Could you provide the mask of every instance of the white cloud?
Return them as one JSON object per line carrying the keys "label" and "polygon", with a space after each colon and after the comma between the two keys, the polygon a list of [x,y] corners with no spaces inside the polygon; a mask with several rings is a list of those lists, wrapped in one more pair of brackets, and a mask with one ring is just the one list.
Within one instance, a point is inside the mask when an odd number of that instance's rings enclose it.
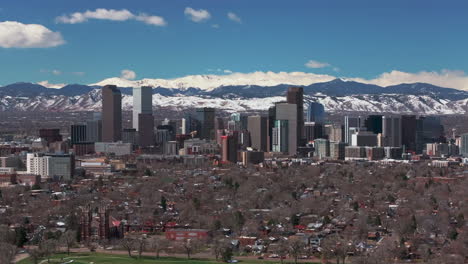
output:
{"label": "white cloud", "polygon": [[160,26],[166,26],[167,24],[163,17],[150,15],[142,13],[143,14],[136,15],[126,9],[119,10],[111,9],[107,9],[101,8],[94,11],[88,10],[82,13],[78,12],[73,13],[69,15],[63,15],[56,18],[56,22],[60,23],[73,24],[82,23],[92,19],[118,21],[136,20],[144,23],[149,25]]}
{"label": "white cloud", "polygon": [[121,71],[121,78],[129,80],[132,80],[136,78],[136,73],[134,71],[126,69],[125,69]]}
{"label": "white cloud", "polygon": [[197,23],[206,21],[211,18],[211,14],[206,10],[202,9],[196,10],[190,7],[186,7],[184,11],[184,14],[188,17],[194,22],[198,22]]}
{"label": "white cloud", "polygon": [[429,71],[423,71],[416,73],[410,73],[394,70],[393,71],[381,74],[376,78],[370,80],[361,78],[349,78],[352,80],[365,83],[374,84],[381,86],[388,86],[395,85],[403,83],[414,83],[418,82],[427,83],[443,87],[452,88],[463,90],[468,90],[468,76],[463,71],[443,70],[439,72],[435,71],[427,72]]}
{"label": "white cloud", "polygon": [[232,12],[228,12],[227,16],[228,16],[229,19],[233,21],[238,23],[242,23],[242,21],[240,17],[234,13]]}
{"label": "white cloud", "polygon": [[329,63],[316,61],[317,60],[309,60],[305,65],[306,67],[311,68],[317,69],[318,68],[322,68],[329,67],[330,65]]}
{"label": "white cloud", "polygon": [[67,85],[68,84],[62,83],[57,84],[49,83],[49,81],[45,80],[46,81],[37,82],[37,84],[41,85],[47,88],[59,89]]}
{"label": "white cloud", "polygon": [[149,25],[160,26],[166,26],[167,24],[167,23],[163,17],[157,16],[153,16],[145,14],[141,14],[137,16],[136,17],[135,19]]}
{"label": "white cloud", "polygon": [[4,22],[0,22],[0,47],[5,48],[45,48],[58,46],[66,43],[59,32],[54,32],[47,28],[42,25],[36,24],[24,24],[19,22],[13,21],[6,21]]}
{"label": "white cloud", "polygon": [[227,70],[222,71],[226,74],[231,74],[234,72],[230,70],[225,69]]}
{"label": "white cloud", "polygon": [[220,28],[219,24],[214,24],[210,27],[218,29],[219,28]]}

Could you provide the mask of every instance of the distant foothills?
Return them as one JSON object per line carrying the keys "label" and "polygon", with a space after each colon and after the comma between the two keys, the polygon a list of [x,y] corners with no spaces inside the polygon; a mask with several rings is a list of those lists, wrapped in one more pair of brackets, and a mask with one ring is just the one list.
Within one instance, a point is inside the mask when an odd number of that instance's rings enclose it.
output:
{"label": "distant foothills", "polygon": [[197,107],[212,107],[229,112],[240,111],[263,111],[276,102],[283,100],[285,92],[289,86],[299,86],[304,87],[305,102],[314,101],[323,104],[328,112],[370,112],[405,113],[429,115],[465,114],[468,110],[468,91],[446,88],[424,83],[402,84],[384,87],[339,79],[307,85],[297,85],[297,83],[254,85],[245,84],[241,85],[218,85],[214,79],[210,87],[189,87],[185,84],[175,88],[173,83],[168,87],[158,86],[139,81],[132,81],[126,82],[119,78],[111,78],[99,83],[91,85],[70,84],[58,89],[48,88],[39,84],[31,83],[16,83],[0,87],[0,110],[5,111],[101,111],[101,86],[105,84],[113,84],[119,86],[123,95],[123,110],[130,110],[132,103],[132,86],[140,86],[149,85],[153,86],[153,104],[155,108],[161,107],[176,110],[190,109]]}

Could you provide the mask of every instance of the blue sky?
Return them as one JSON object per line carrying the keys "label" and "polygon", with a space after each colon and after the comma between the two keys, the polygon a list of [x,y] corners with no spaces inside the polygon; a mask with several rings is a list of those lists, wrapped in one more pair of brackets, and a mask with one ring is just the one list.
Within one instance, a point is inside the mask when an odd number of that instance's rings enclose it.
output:
{"label": "blue sky", "polygon": [[[36,82],[46,80],[55,83],[93,83],[109,77],[119,76],[123,68],[136,72],[137,78],[173,78],[187,75],[216,73],[216,69],[247,73],[255,71],[295,71],[370,79],[393,70],[412,73],[448,70],[468,72],[468,0],[433,1],[429,0],[394,0],[390,1],[368,0],[190,0],[85,0],[75,1],[53,0],[5,0],[0,2],[0,22],[15,21],[25,24],[39,24],[54,32],[59,32],[63,41],[56,42],[53,47],[6,47],[0,48],[0,85],[21,81]],[[134,18],[123,21],[115,21],[90,18],[80,23],[71,24],[57,21],[57,17],[77,12],[94,11],[98,8],[120,10],[125,9],[134,14]],[[188,7],[209,12],[211,18],[196,22],[183,12]],[[150,25],[136,19],[142,13],[163,18],[167,25]],[[234,21],[228,18],[228,12],[234,13],[241,21]],[[322,64],[311,64],[314,68],[304,65],[311,60]],[[0,31],[0,47],[2,42]]]}

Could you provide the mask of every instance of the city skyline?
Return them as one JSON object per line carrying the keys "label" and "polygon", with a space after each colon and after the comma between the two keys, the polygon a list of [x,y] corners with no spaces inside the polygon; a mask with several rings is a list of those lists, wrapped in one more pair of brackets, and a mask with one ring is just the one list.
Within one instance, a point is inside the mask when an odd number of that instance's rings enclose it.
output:
{"label": "city skyline", "polygon": [[[65,3],[55,0],[27,3],[32,8],[24,9],[25,0],[1,4],[0,9],[0,55],[5,63],[0,68],[5,75],[0,81],[2,85],[21,81],[36,82],[46,81],[51,84],[72,83],[91,84],[110,77],[121,77],[127,79],[160,78],[166,79],[199,74],[229,75],[233,73],[249,74],[255,72],[304,72],[336,77],[356,78],[383,83],[389,80],[405,82],[426,82],[442,86],[468,90],[468,78],[465,73],[468,69],[466,46],[468,39],[462,32],[468,23],[464,15],[467,5],[464,1],[450,1],[442,3],[438,1],[396,1],[381,3],[365,0],[350,3],[345,1],[268,1],[252,1],[221,2],[206,0],[196,2],[182,1],[168,3],[161,1],[110,1]],[[38,37],[32,37],[32,32],[41,33]]]}

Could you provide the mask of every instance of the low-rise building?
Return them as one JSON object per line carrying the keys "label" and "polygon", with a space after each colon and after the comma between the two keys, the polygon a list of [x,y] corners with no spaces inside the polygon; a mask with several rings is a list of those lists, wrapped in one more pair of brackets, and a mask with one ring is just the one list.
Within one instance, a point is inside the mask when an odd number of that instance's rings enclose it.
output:
{"label": "low-rise building", "polygon": [[189,239],[203,239],[207,237],[208,237],[208,230],[202,229],[170,229],[165,232],[166,239],[170,240],[183,241]]}
{"label": "low-rise building", "polygon": [[133,144],[131,143],[115,142],[96,142],[95,145],[95,151],[96,153],[109,154],[113,154],[117,156],[121,156],[128,155],[132,154],[133,150]]}
{"label": "low-rise building", "polygon": [[29,174],[40,175],[44,179],[54,178],[61,179],[70,179],[73,177],[74,167],[74,156],[66,154],[51,154],[31,153],[27,153],[27,173]]}

